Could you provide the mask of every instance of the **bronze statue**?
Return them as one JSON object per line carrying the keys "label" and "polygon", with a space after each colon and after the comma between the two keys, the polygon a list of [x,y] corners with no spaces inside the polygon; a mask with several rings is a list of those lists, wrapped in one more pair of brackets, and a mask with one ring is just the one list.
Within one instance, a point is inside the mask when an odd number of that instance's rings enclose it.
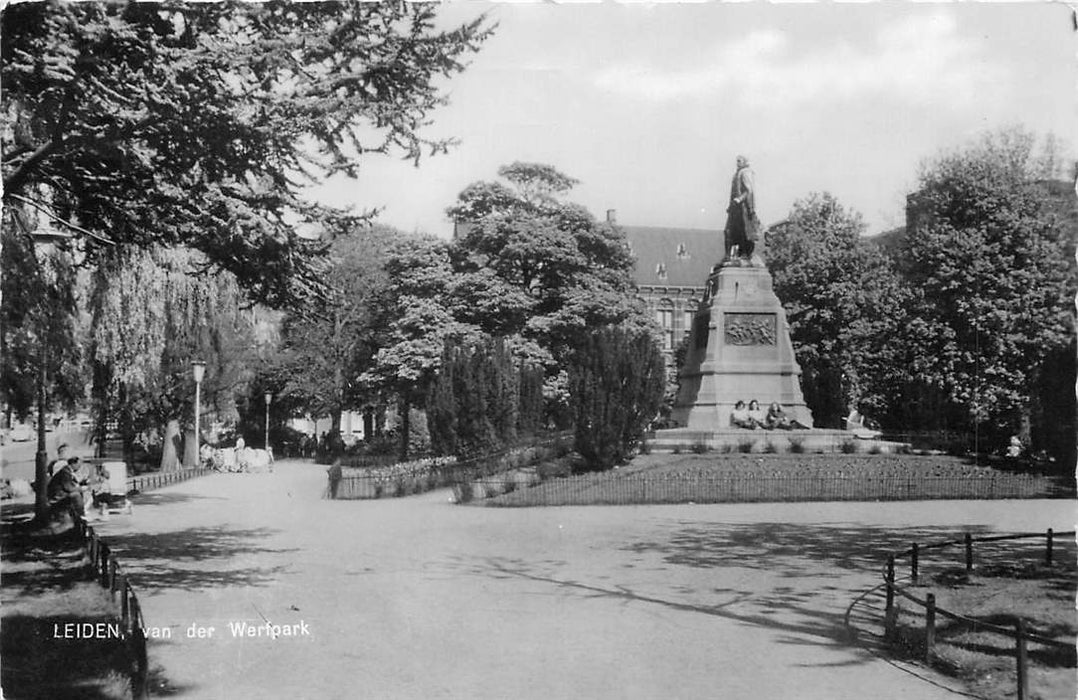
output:
{"label": "bronze statue", "polygon": [[726,255],[724,264],[752,265],[755,245],[760,236],[760,223],[756,213],[754,176],[745,156],[737,156],[737,169],[732,179],[727,221],[724,234]]}

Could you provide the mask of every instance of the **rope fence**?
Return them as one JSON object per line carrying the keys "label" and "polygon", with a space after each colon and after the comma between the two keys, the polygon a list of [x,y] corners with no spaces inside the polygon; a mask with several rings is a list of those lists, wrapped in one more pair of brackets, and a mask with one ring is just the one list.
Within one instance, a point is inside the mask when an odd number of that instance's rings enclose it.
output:
{"label": "rope fence", "polygon": [[974,544],[1040,538],[1044,539],[1044,562],[1047,567],[1053,566],[1055,555],[1055,539],[1060,536],[1074,539],[1075,531],[1058,533],[1048,528],[1045,532],[975,537],[966,532],[962,539],[925,544],[914,542],[909,549],[888,556],[883,575],[886,597],[884,623],[886,640],[894,640],[896,636],[898,609],[895,603],[896,595],[924,609],[924,661],[931,662],[935,655],[937,618],[945,618],[961,623],[971,629],[993,632],[1013,639],[1016,664],[1017,700],[1029,700],[1028,644],[1033,643],[1067,651],[1074,651],[1074,641],[1063,642],[1029,631],[1026,623],[1019,615],[1013,628],[957,614],[937,606],[935,593],[926,593],[924,598],[917,597],[900,585],[896,575],[896,562],[900,559],[909,559],[909,574],[904,580],[917,587],[921,578],[921,557],[923,553],[962,545],[966,572],[974,571]]}

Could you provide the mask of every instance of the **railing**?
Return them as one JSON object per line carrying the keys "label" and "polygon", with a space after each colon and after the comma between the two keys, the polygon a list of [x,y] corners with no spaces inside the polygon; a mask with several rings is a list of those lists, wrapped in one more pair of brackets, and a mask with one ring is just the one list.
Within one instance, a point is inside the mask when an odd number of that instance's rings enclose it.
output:
{"label": "railing", "polygon": [[[927,476],[823,472],[792,475],[784,474],[773,475],[746,470],[721,474],[618,476],[609,473],[549,479],[537,485],[525,488],[510,488],[513,494],[491,501],[492,505],[535,506],[609,504],[837,501],[1034,498],[1055,495],[1056,487],[1047,478],[1023,474]],[[478,493],[480,488],[488,495],[500,495],[506,492],[506,480],[490,477],[472,479],[473,492]]]}
{"label": "railing", "polygon": [[[331,469],[327,494],[330,499],[365,499],[404,496],[423,492],[497,474],[511,470],[525,468],[550,456],[549,450],[556,449],[559,444],[564,444],[567,451],[572,439],[571,433],[563,432],[529,444],[520,445],[493,453],[474,458],[426,468],[415,472],[387,475],[374,471],[370,474],[347,474],[335,481]],[[528,449],[535,451],[531,456],[527,456]],[[513,459],[514,453],[520,455],[520,459]]]}
{"label": "railing", "polygon": [[121,634],[134,660],[129,676],[132,694],[136,700],[147,697],[148,658],[144,623],[140,603],[127,575],[123,571],[118,562],[112,555],[109,545],[100,539],[92,527],[81,519],[77,528],[87,548],[94,578],[109,591],[114,603],[120,606]]}
{"label": "railing", "polygon": [[[113,603],[119,606],[121,636],[128,646],[129,652],[134,662],[129,674],[132,696],[137,700],[148,697],[148,657],[144,622],[141,605],[129,578],[123,571],[108,545],[84,519],[78,518],[76,526],[87,550],[94,579],[109,590]],[[179,471],[140,475],[128,479],[128,491],[137,490],[141,492],[212,473],[211,469],[193,468]]]}
{"label": "railing", "polygon": [[183,470],[148,473],[127,478],[128,492],[135,490],[141,492],[173,484],[214,473],[213,469],[202,467],[198,467]]}
{"label": "railing", "polygon": [[1029,642],[1070,651],[1074,649],[1073,641],[1063,642],[1029,632],[1023,619],[1018,617],[1013,629],[956,614],[937,606],[935,594],[927,593],[924,599],[916,597],[898,583],[896,577],[896,559],[908,558],[910,570],[908,581],[916,586],[920,578],[921,553],[959,545],[964,546],[965,572],[973,572],[973,544],[1034,538],[1045,538],[1044,560],[1047,567],[1053,565],[1055,537],[1061,536],[1073,539],[1076,532],[1055,533],[1051,528],[1042,533],[1028,533],[974,538],[967,532],[961,540],[953,540],[924,545],[914,542],[910,549],[889,556],[883,574],[886,597],[884,625],[886,640],[893,640],[897,629],[897,608],[894,597],[899,596],[925,609],[924,648],[924,660],[930,663],[935,655],[936,629],[937,616],[963,623],[970,628],[994,632],[1015,639],[1017,699],[1024,700],[1030,699],[1027,648]]}

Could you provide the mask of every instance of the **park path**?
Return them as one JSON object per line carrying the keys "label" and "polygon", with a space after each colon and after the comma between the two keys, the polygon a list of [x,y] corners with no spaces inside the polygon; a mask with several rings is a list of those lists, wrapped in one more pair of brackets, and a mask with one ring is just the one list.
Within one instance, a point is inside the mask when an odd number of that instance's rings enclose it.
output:
{"label": "park path", "polygon": [[[956,698],[947,681],[889,663],[848,639],[842,617],[856,594],[877,583],[883,554],[911,542],[949,538],[962,531],[1072,530],[1075,510],[1070,501],[778,504],[503,509],[453,506],[444,490],[401,500],[323,501],[324,467],[286,461],[272,474],[222,474],[196,479],[140,497],[133,514],[98,525],[138,589],[148,627],[171,629],[172,639],[150,639],[151,665],[160,666],[156,691],[186,698],[763,698],[767,699]],[[292,626],[295,637],[233,637],[228,625],[267,623]],[[211,627],[214,636],[200,638],[197,631]]]}

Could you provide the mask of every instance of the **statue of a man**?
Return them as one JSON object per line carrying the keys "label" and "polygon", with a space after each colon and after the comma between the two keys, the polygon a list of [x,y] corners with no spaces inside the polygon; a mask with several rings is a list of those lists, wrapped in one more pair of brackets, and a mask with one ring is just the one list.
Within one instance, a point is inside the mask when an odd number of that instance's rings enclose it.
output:
{"label": "statue of a man", "polygon": [[746,265],[753,264],[752,258],[756,243],[760,234],[760,224],[756,214],[754,176],[745,156],[737,156],[737,169],[732,180],[725,235],[726,263]]}

